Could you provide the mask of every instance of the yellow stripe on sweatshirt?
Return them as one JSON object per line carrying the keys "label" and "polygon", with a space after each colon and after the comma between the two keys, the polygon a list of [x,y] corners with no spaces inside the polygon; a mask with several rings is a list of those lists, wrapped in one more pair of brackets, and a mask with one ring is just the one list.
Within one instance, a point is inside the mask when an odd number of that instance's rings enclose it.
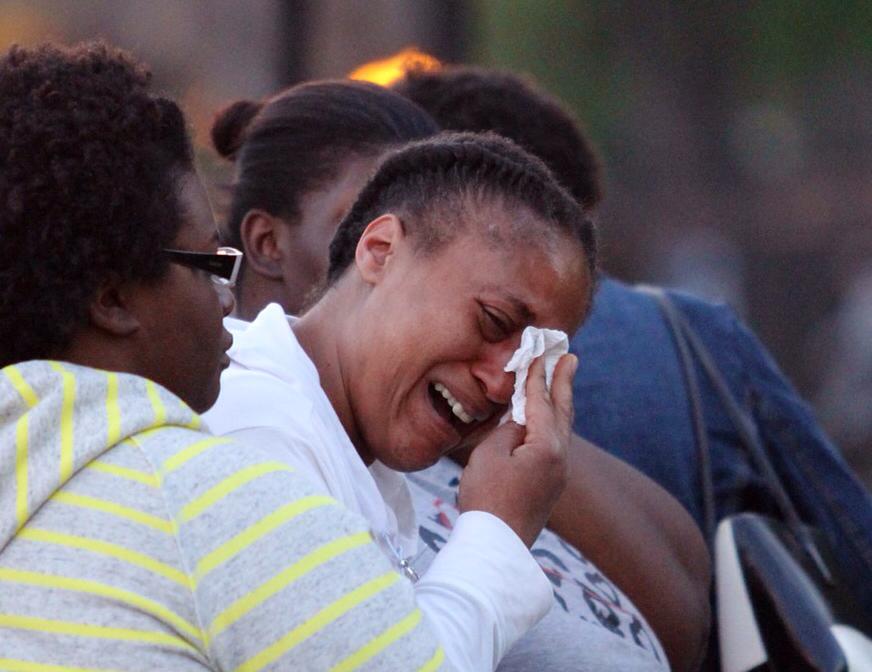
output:
{"label": "yellow stripe on sweatshirt", "polygon": [[51,500],[65,504],[102,512],[137,523],[167,534],[174,534],[175,528],[173,522],[129,507],[123,506],[111,501],[64,491],[59,491],[52,496]]}
{"label": "yellow stripe on sweatshirt", "polygon": [[279,508],[235,536],[205,556],[198,562],[193,575],[194,584],[199,583],[207,574],[239,553],[256,541],[288,521],[309,510],[323,506],[335,504],[335,500],[327,496],[316,495],[303,498]]}
{"label": "yellow stripe on sweatshirt", "polygon": [[200,416],[195,412],[182,400],[178,400],[179,405],[182,410],[186,412],[190,412],[192,416],[190,420],[183,426],[185,426],[191,429],[200,430],[202,426],[202,420]]}
{"label": "yellow stripe on sweatshirt", "polygon": [[164,461],[161,470],[163,475],[169,474],[179,468],[192,459],[214,446],[225,444],[232,443],[232,439],[221,437],[210,437],[198,441],[188,446]]}
{"label": "yellow stripe on sweatshirt", "polygon": [[225,479],[185,506],[180,513],[180,522],[187,522],[195,518],[203,513],[214,504],[249,482],[264,475],[277,472],[290,472],[294,471],[288,466],[278,462],[268,462],[260,464],[253,465],[239,471]]}
{"label": "yellow stripe on sweatshirt", "polygon": [[363,584],[326,607],[309,619],[283,636],[277,641],[246,661],[237,668],[237,672],[257,672],[277,660],[301,642],[310,637],[358,605],[392,585],[401,578],[397,572],[391,571],[379,577]]}
{"label": "yellow stripe on sweatshirt", "polygon": [[0,628],[4,628],[26,630],[78,637],[104,639],[150,644],[164,645],[191,651],[194,655],[199,653],[195,647],[177,636],[161,632],[139,630],[101,626],[83,623],[47,619],[35,617],[10,614],[0,614]]}
{"label": "yellow stripe on sweatshirt", "polygon": [[117,559],[163,577],[186,588],[190,587],[186,573],[170,565],[161,562],[147,555],[110,542],[47,530],[35,528],[28,526],[18,534],[18,538],[43,543],[48,543],[81,550]]}
{"label": "yellow stripe on sweatshirt", "polygon": [[0,658],[0,670],[7,672],[121,672],[105,668],[90,668],[74,667],[42,663],[37,662],[5,658]]}
{"label": "yellow stripe on sweatshirt", "polygon": [[444,650],[440,647],[439,647],[434,655],[425,665],[420,668],[419,672],[434,672],[440,668],[445,658]]}
{"label": "yellow stripe on sweatshirt", "polygon": [[383,632],[353,654],[343,660],[332,668],[330,672],[351,672],[371,659],[406,634],[415,629],[423,617],[419,609],[415,609],[411,614]]}
{"label": "yellow stripe on sweatshirt", "polygon": [[159,487],[159,479],[155,474],[113,464],[103,461],[94,461],[89,464],[87,469],[103,473],[127,480],[143,484],[151,488],[155,488]]}
{"label": "yellow stripe on sweatshirt", "polygon": [[117,373],[106,373],[107,381],[106,411],[107,425],[107,446],[114,446],[119,442],[121,433],[121,416],[118,397],[119,380]]}
{"label": "yellow stripe on sweatshirt", "polygon": [[58,589],[104,597],[129,605],[152,615],[170,625],[175,629],[202,644],[203,638],[201,631],[186,620],[162,604],[133,592],[90,580],[73,578],[31,571],[0,568],[0,581],[23,584],[37,587]]}
{"label": "yellow stripe on sweatshirt", "polygon": [[26,414],[19,418],[16,424],[15,478],[16,484],[16,513],[17,527],[21,528],[27,522],[29,515],[28,492],[28,450],[29,430],[28,415]]}
{"label": "yellow stripe on sweatshirt", "polygon": [[[15,464],[16,499],[16,518],[18,529],[25,524],[29,516],[28,493],[28,478],[29,424],[28,415],[24,414],[16,422],[15,431],[16,441]],[[39,402],[39,398],[16,366],[7,366],[2,371],[13,387],[27,404],[28,408],[32,408]]]}
{"label": "yellow stripe on sweatshirt", "polygon": [[16,366],[8,366],[3,369],[3,372],[14,388],[23,399],[29,408],[33,408],[38,403],[39,399],[33,389],[20,372]]}
{"label": "yellow stripe on sweatshirt", "polygon": [[63,393],[62,400],[60,429],[61,433],[59,484],[65,484],[72,476],[74,451],[74,406],[76,395],[76,384],[75,377],[58,362],[50,362],[51,367],[62,377],[62,389]]}
{"label": "yellow stripe on sweatshirt", "polygon": [[350,550],[370,543],[373,539],[368,531],[339,538],[318,548],[286,568],[254,590],[241,597],[216,617],[210,625],[207,634],[210,641],[242,617],[290,584],[326,562]]}
{"label": "yellow stripe on sweatshirt", "polygon": [[154,415],[153,426],[161,426],[165,424],[166,416],[166,408],[160,397],[156,384],[150,380],[146,380],[146,390]]}

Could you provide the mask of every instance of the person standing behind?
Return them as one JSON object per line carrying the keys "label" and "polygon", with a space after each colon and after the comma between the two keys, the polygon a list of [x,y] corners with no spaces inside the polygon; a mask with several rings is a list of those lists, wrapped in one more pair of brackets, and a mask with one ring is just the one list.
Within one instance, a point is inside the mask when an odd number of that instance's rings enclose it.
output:
{"label": "person standing behind", "polygon": [[[675,345],[657,304],[648,294],[601,273],[592,312],[584,327],[572,337],[570,348],[582,361],[574,380],[575,431],[634,466],[666,488],[691,513],[701,530],[708,534],[700,470],[686,390]],[[736,399],[744,400],[780,476],[803,519],[819,528],[834,548],[868,615],[872,611],[872,499],[820,428],[807,404],[801,399],[758,340],[728,307],[709,303],[680,292],[668,292],[713,354]],[[492,131],[512,139],[543,160],[582,205],[591,211],[601,200],[600,168],[592,146],[571,114],[556,100],[514,73],[462,66],[409,72],[391,87],[430,112],[443,128],[461,131]],[[711,454],[716,521],[742,510],[776,511],[770,494],[752,466],[714,391],[707,385],[702,389]],[[563,500],[569,501],[577,484],[571,479]]]}
{"label": "person standing behind", "polygon": [[232,187],[232,199],[224,229],[228,243],[243,249],[246,255],[236,290],[236,316],[251,322],[268,303],[280,303],[287,314],[300,315],[327,272],[327,248],[337,225],[386,150],[438,133],[439,127],[427,113],[408,100],[381,87],[361,82],[324,80],[291,87],[261,101],[237,100],[215,116],[211,133],[213,143],[220,156],[233,161],[237,167]]}

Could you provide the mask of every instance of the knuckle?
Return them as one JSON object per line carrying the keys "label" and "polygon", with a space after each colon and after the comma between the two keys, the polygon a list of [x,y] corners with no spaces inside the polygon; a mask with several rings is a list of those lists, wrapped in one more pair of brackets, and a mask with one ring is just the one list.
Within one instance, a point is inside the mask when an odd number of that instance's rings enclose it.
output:
{"label": "knuckle", "polygon": [[542,456],[543,464],[550,469],[561,469],[565,467],[567,461],[565,453],[559,442],[553,442],[547,449],[542,452]]}

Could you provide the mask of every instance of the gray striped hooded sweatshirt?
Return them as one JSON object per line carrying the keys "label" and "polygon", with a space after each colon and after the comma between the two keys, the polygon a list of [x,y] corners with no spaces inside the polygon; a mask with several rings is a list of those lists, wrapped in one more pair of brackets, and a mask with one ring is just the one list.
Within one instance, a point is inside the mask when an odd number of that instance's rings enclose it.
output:
{"label": "gray striped hooded sweatshirt", "polygon": [[33,361],[0,370],[0,670],[52,672],[62,670],[433,670],[445,668],[444,656],[415,605],[411,586],[394,571],[372,540],[365,521],[314,490],[286,464],[281,454],[239,445],[203,432],[197,415],[168,391],[142,378],[55,362]]}

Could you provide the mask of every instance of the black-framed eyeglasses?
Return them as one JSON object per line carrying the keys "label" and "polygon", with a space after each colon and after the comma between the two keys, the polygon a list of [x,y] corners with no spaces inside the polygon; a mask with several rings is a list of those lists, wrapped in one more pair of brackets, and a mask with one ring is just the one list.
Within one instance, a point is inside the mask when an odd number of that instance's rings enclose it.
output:
{"label": "black-framed eyeglasses", "polygon": [[163,252],[169,256],[172,262],[208,272],[214,284],[232,288],[235,284],[243,256],[243,252],[233,247],[219,247],[216,253],[205,253],[182,250],[164,249]]}

